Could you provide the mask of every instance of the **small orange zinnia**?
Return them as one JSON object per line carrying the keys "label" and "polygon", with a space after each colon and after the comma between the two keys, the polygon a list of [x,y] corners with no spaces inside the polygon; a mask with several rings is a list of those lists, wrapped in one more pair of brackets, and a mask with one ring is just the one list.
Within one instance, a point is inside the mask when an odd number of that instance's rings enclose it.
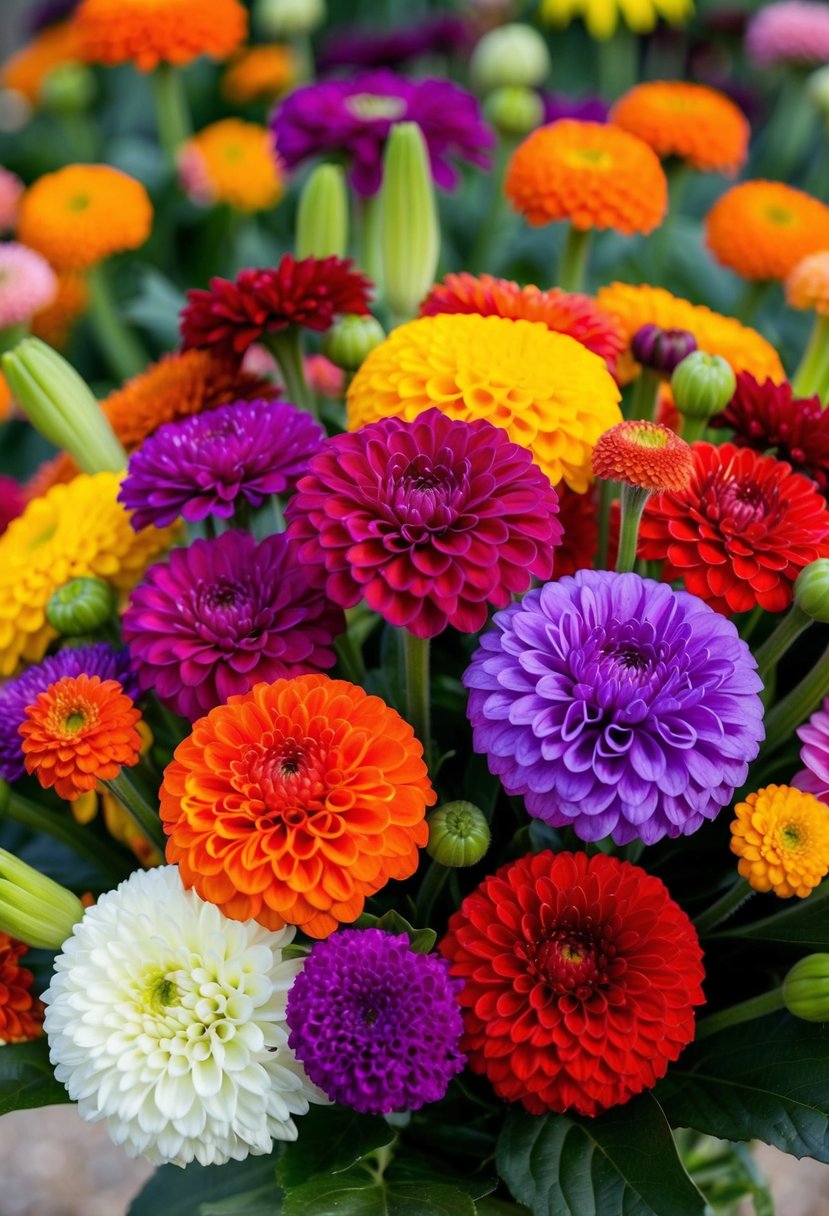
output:
{"label": "small orange zinnia", "polygon": [[829,248],[829,206],[806,193],[781,182],[757,180],[741,183],[729,189],[714,205],[705,219],[705,242],[717,261],[748,280],[783,280],[806,255]]}
{"label": "small orange zinnia", "polygon": [[124,766],[137,764],[142,741],[135,726],[141,715],[116,679],[101,681],[99,676],[64,676],[40,694],[26,710],[26,718],[19,729],[27,772],[33,773],[44,788],[53,788],[61,798],[71,802],[85,791],[93,789],[97,782],[115,777]]}
{"label": "small orange zinnia", "polygon": [[312,937],[326,937],[342,923],[352,923],[362,913],[365,900],[392,879],[409,878],[418,865],[418,848],[428,843],[425,809],[436,801],[418,743],[409,724],[377,697],[348,682],[319,674],[258,684],[246,694],[234,696],[194,724],[191,735],[180,744],[166,770],[161,791],[161,816],[168,836],[167,861],[178,863],[183,882],[234,920],[255,919],[272,930],[294,923]]}
{"label": "small orange zinnia", "polygon": [[28,952],[29,946],[0,931],[0,1045],[31,1040],[41,1036],[44,1010],[42,1004],[31,992],[34,978],[31,972],[20,965],[20,960]]}
{"label": "small orange zinnia", "polygon": [[82,56],[81,42],[74,22],[68,21],[51,25],[39,32],[32,41],[23,47],[4,63],[0,71],[0,83],[4,88],[19,93],[33,106],[38,105],[42,88],[49,74],[55,69],[67,63],[80,60]]}
{"label": "small orange zinnia", "polygon": [[32,334],[56,349],[64,347],[68,341],[75,321],[88,310],[88,288],[83,274],[78,271],[66,271],[57,273],[57,292],[51,303],[31,317],[30,327]]}
{"label": "small orange zinnia", "polygon": [[85,57],[91,62],[113,65],[130,61],[140,71],[151,71],[162,62],[183,66],[202,54],[223,60],[239,47],[247,34],[247,13],[240,0],[82,0],[74,17]]}
{"label": "small orange zinnia", "polygon": [[232,104],[242,106],[257,101],[272,101],[289,88],[298,77],[299,66],[294,52],[290,46],[278,44],[265,44],[243,48],[229,63],[222,77],[221,88],[224,95]]}
{"label": "small orange zinnia", "polygon": [[194,201],[203,205],[225,204],[241,212],[255,212],[272,208],[282,195],[283,188],[271,142],[270,132],[263,126],[231,117],[218,121],[205,128],[186,142],[179,153],[179,174],[184,190]]}
{"label": "small orange zinnia", "polygon": [[829,249],[805,256],[791,271],[785,283],[786,300],[790,307],[802,310],[814,311],[823,316],[829,316]]}
{"label": "small orange zinnia", "polygon": [[709,87],[680,81],[656,81],[637,84],[616,102],[611,112],[612,121],[648,144],[661,158],[678,157],[700,171],[716,171],[733,175],[741,168],[747,156],[750,127],[742,111],[725,95]]}
{"label": "small orange zinnia", "polygon": [[567,218],[576,229],[612,229],[627,235],[652,232],[661,222],[668,207],[667,182],[658,157],[646,143],[618,127],[607,124],[565,119],[538,129],[518,146],[509,164],[504,189],[513,207],[534,227]]}
{"label": "small orange zinnia", "polygon": [[738,871],[757,892],[773,891],[780,898],[807,897],[829,871],[829,807],[812,794],[787,786],[770,785],[750,795],[733,809],[736,818],[731,825],[731,849],[739,858]]}
{"label": "small orange zinnia", "polygon": [[649,491],[684,490],[690,481],[693,464],[691,447],[666,426],[643,420],[626,420],[609,429],[598,440],[593,451],[593,470],[595,475],[603,479],[617,481]]}
{"label": "small orange zinnia", "polygon": [[144,186],[129,175],[106,165],[73,164],[39,178],[26,192],[21,200],[18,228],[19,240],[43,255],[57,271],[81,270],[95,265],[114,253],[139,247],[148,238],[152,225],[153,209]]}

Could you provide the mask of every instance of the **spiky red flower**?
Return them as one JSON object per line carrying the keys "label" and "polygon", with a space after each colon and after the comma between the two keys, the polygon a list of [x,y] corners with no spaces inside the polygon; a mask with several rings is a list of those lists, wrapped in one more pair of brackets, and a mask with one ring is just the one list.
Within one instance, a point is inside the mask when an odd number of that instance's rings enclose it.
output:
{"label": "spiky red flower", "polygon": [[544,291],[533,285],[521,287],[516,282],[483,274],[476,276],[463,272],[444,276],[442,284],[436,284],[421,304],[420,315],[427,316],[448,313],[478,314],[484,316],[495,315],[514,320],[522,319],[544,323],[550,330],[568,335],[605,360],[611,373],[615,370],[616,359],[625,347],[625,340],[615,320],[586,295],[566,292],[556,288]]}
{"label": "spiky red flower", "polygon": [[276,268],[244,269],[233,282],[217,277],[211,279],[209,290],[192,289],[187,292],[188,302],[181,314],[180,323],[184,348],[209,347],[224,353],[243,354],[253,342],[293,325],[318,331],[328,330],[337,315],[345,313],[366,314],[372,285],[366,277],[352,268],[352,261],[335,257],[297,259],[286,253]]}
{"label": "spiky red flower", "polygon": [[690,479],[692,462],[691,447],[668,427],[653,422],[638,420],[626,420],[614,426],[600,436],[594,448],[592,457],[593,471],[597,477],[621,482],[650,491],[685,489]]}
{"label": "spiky red flower", "polygon": [[710,426],[731,428],[734,432],[733,441],[736,445],[774,454],[780,459],[788,461],[796,471],[806,475],[816,482],[824,495],[829,489],[829,411],[824,411],[819,397],[796,398],[788,381],[777,385],[768,379],[760,383],[749,373],[739,373],[736,391],[726,410],[711,420]]}
{"label": "spiky red flower", "polygon": [[695,929],[660,880],[613,856],[545,852],[511,862],[483,881],[452,917],[439,949],[451,962],[450,972],[465,981],[459,999],[464,1011],[465,1035],[460,1044],[474,1072],[486,1075],[500,1098],[520,1102],[533,1115],[572,1110],[591,1117],[656,1084],[694,1035],[694,1006],[703,1003],[701,953]]}
{"label": "spiky red flower", "polygon": [[5,933],[0,931],[0,1045],[30,1040],[42,1036],[43,1004],[31,991],[34,980],[33,974],[21,965],[20,959],[28,952],[28,946]]}
{"label": "spiky red flower", "polygon": [[594,488],[583,494],[578,494],[562,482],[557,489],[559,497],[559,521],[563,530],[563,536],[555,555],[554,578],[573,574],[578,570],[592,567],[597,552],[599,531],[597,495]]}
{"label": "spiky red flower", "polygon": [[693,444],[694,465],[688,489],[654,495],[647,503],[639,531],[639,555],[645,559],[662,561],[665,580],[683,579],[688,590],[725,615],[748,611],[759,605],[767,611],[781,612],[791,603],[793,583],[801,569],[817,558],[829,556],[829,508],[811,481],[781,461],[729,443],[719,447],[706,443]]}

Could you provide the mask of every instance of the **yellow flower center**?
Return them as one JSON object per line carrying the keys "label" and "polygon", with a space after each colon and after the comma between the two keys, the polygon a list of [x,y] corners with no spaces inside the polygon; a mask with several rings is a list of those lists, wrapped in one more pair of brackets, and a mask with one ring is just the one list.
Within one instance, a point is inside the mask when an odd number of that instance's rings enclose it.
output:
{"label": "yellow flower center", "polygon": [[793,227],[796,223],[796,217],[790,209],[777,205],[770,205],[765,208],[765,215],[769,222],[776,226],[785,227]]}
{"label": "yellow flower center", "polygon": [[607,150],[592,148],[571,149],[565,156],[565,160],[568,165],[575,168],[608,169],[613,168],[613,157]]}
{"label": "yellow flower center", "polygon": [[68,201],[67,206],[69,211],[78,212],[85,210],[90,204],[90,200],[89,195],[79,194],[71,197]]}
{"label": "yellow flower center", "polygon": [[644,427],[638,428],[629,429],[626,437],[639,446],[650,448],[664,448],[667,444],[669,436],[663,430],[653,429]]}

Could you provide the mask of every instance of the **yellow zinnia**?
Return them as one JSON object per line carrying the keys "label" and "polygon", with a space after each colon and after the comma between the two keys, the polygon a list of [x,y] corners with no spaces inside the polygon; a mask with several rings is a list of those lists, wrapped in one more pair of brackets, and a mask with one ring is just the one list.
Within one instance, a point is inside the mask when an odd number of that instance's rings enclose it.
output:
{"label": "yellow zinnia", "polygon": [[653,30],[658,20],[663,19],[671,25],[680,25],[692,15],[694,10],[693,0],[542,0],[540,15],[543,21],[561,27],[568,25],[574,18],[582,18],[591,37],[601,40],[609,39],[616,30],[619,20],[636,33],[646,33]]}
{"label": "yellow zinnia", "polygon": [[781,898],[807,897],[829,871],[829,807],[813,795],[788,786],[770,785],[750,795],[735,807],[736,820],[731,824],[731,849],[739,858],[738,871],[756,891],[772,891]]}
{"label": "yellow zinnia", "polygon": [[506,430],[512,440],[528,449],[554,485],[562,480],[578,493],[584,493],[592,482],[591,461],[592,447],[603,432],[620,421],[619,391],[603,360],[570,337],[551,331],[542,323],[478,315],[444,314],[419,319],[398,327],[369,354],[354,377],[348,393],[348,419],[350,430],[388,416],[410,421],[434,405],[451,418],[470,421],[481,417]]}
{"label": "yellow zinnia", "polygon": [[137,533],[131,527],[129,513],[116,501],[120,479],[116,473],[105,472],[94,475],[79,475],[69,483],[54,486],[42,497],[31,500],[22,515],[13,521],[0,539],[0,676],[12,676],[21,661],[38,662],[57,633],[46,620],[46,605],[53,592],[75,577],[98,576],[122,592],[136,585],[149,561],[170,544],[172,531],[150,528]]}

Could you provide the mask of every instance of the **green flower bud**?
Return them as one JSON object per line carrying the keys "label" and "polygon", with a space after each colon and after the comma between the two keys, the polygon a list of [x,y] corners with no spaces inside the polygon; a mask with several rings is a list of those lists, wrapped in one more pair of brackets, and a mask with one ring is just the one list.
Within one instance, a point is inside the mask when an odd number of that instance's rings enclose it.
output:
{"label": "green flower bud", "polygon": [[490,829],[484,814],[472,803],[465,801],[455,801],[443,805],[428,815],[429,836],[427,851],[432,858],[444,866],[461,867],[473,865],[482,859],[489,847],[491,836]]}
{"label": "green flower bud", "polygon": [[71,934],[74,926],[83,917],[83,907],[79,899],[68,890],[4,850],[0,849],[0,929],[33,947],[54,950],[59,949]]}
{"label": "green flower bud", "polygon": [[829,953],[814,953],[803,958],[790,969],[783,982],[782,989],[783,1002],[790,1013],[799,1018],[811,1022],[829,1022]]}
{"label": "green flower bud", "polygon": [[371,314],[364,315],[347,315],[340,317],[326,334],[323,341],[323,353],[337,366],[347,372],[353,372],[357,370],[371,351],[384,340],[386,335],[379,321]]}
{"label": "green flower bud", "polygon": [[829,120],[829,64],[818,69],[809,76],[806,82],[806,91],[810,102],[824,119]]}
{"label": "green flower bud", "polygon": [[483,107],[485,117],[503,137],[523,137],[540,125],[543,118],[543,103],[539,95],[531,89],[520,86],[504,86],[495,90],[487,97]]}
{"label": "green flower bud", "polygon": [[671,378],[671,387],[678,412],[687,418],[705,420],[722,411],[733,396],[736,386],[736,377],[731,367],[724,358],[698,350],[691,353],[677,365]]}
{"label": "green flower bud", "polygon": [[85,112],[91,105],[95,98],[96,88],[94,77],[89,67],[79,62],[68,62],[58,66],[49,72],[42,87],[39,100],[44,107],[53,113],[68,116]]}
{"label": "green flower bud", "polygon": [[393,315],[404,320],[415,316],[420,302],[434,282],[440,252],[440,231],[435,195],[426,143],[419,125],[413,122],[396,124],[392,130],[386,148],[383,180],[379,201],[380,247],[383,280],[388,303]]}
{"label": "green flower bud", "polygon": [[73,579],[54,592],[47,603],[46,616],[49,624],[61,634],[70,637],[95,632],[113,616],[116,605],[116,597],[111,585],[97,578],[85,577]]}
{"label": "green flower bud", "polygon": [[297,215],[296,248],[298,258],[314,257],[321,258],[332,256],[345,257],[348,243],[348,198],[344,172],[341,167],[329,164],[319,166],[311,173],[304,186],[299,202]]}
{"label": "green flower bud", "polygon": [[2,357],[2,366],[13,397],[37,429],[54,445],[67,451],[83,471],[92,474],[104,471],[122,471],[127,465],[126,455],[90,389],[70,364],[55,351],[37,338],[27,338]]}
{"label": "green flower bud", "polygon": [[480,93],[487,93],[505,86],[538,87],[547,79],[551,71],[551,63],[546,44],[542,36],[530,26],[522,23],[511,23],[496,28],[479,40],[471,56],[470,72],[473,85]]}
{"label": "green flower bud", "polygon": [[813,620],[829,624],[829,559],[816,559],[801,570],[794,583],[793,592],[794,603],[804,614]]}
{"label": "green flower bud", "polygon": [[255,23],[266,38],[282,39],[306,36],[314,32],[326,19],[326,7],[325,0],[257,0],[254,17]]}

